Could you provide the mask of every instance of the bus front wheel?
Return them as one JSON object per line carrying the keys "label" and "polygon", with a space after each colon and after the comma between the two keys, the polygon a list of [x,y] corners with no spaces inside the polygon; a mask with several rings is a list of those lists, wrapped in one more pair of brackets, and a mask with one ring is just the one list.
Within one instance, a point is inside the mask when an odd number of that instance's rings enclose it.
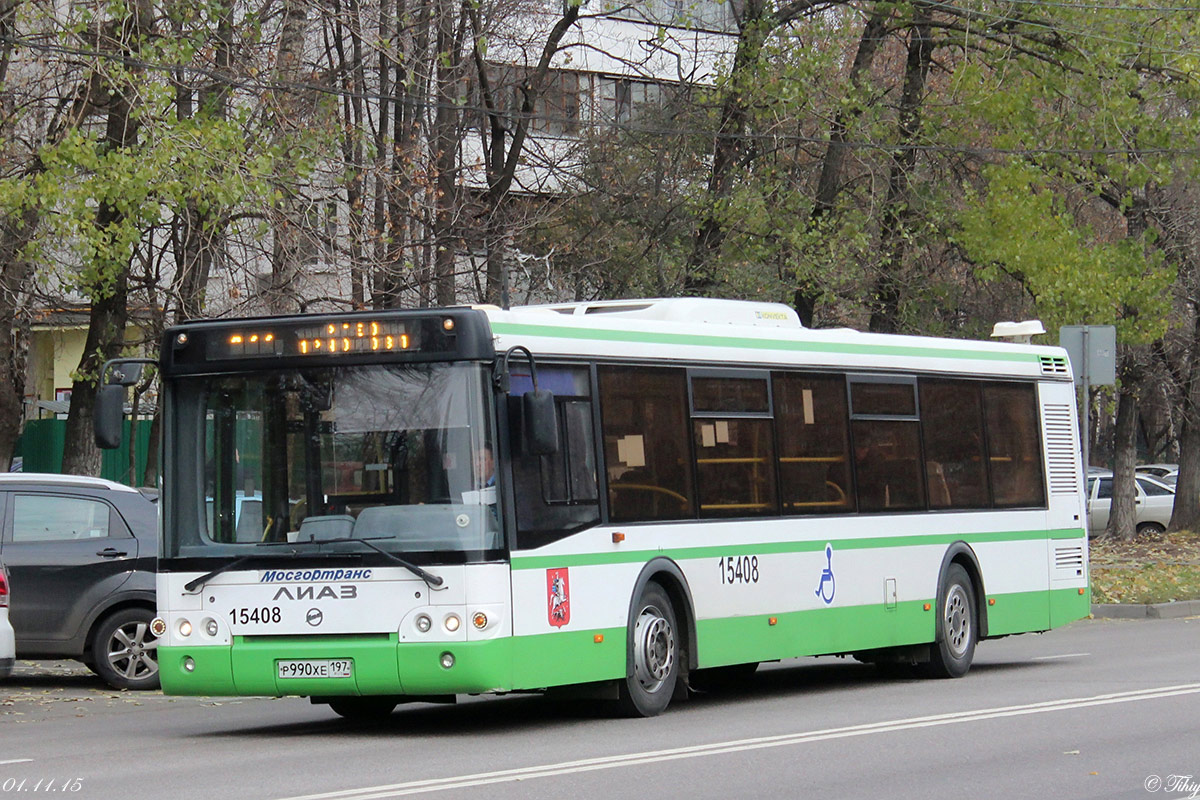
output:
{"label": "bus front wheel", "polygon": [[978,630],[974,588],[969,576],[962,566],[955,563],[948,567],[938,599],[937,640],[931,649],[931,660],[921,669],[928,677],[945,678],[956,678],[964,676],[971,666],[977,640]]}
{"label": "bus front wheel", "polygon": [[666,709],[675,690],[679,675],[680,646],[675,615],[669,597],[659,584],[651,582],[646,586],[637,602],[629,633],[632,671],[620,684],[619,700],[622,713],[631,717],[648,717],[658,715]]}

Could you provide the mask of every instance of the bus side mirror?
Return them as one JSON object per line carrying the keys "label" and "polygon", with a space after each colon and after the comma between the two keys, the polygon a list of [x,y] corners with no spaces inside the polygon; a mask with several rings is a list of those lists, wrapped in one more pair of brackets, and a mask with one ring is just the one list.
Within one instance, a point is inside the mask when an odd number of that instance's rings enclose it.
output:
{"label": "bus side mirror", "polygon": [[125,392],[126,388],[137,384],[141,379],[144,365],[157,363],[153,359],[137,358],[117,358],[105,362],[100,370],[101,385],[97,392],[93,412],[93,430],[96,447],[103,449],[115,449],[121,446],[123,436]]}
{"label": "bus side mirror", "polygon": [[522,413],[524,425],[525,453],[538,456],[551,455],[559,451],[558,424],[556,416],[556,406],[553,393],[547,390],[535,390],[524,393],[522,400]]}
{"label": "bus side mirror", "polygon": [[97,447],[104,449],[115,449],[121,447],[124,418],[125,386],[118,384],[109,384],[100,387],[97,393],[93,413],[94,438]]}

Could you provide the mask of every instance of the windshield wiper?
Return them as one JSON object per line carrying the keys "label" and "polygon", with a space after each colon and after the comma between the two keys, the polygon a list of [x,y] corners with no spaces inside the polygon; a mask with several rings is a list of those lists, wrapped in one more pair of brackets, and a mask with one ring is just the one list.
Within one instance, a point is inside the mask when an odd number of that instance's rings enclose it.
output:
{"label": "windshield wiper", "polygon": [[310,539],[302,543],[330,544],[335,543],[360,542],[408,570],[429,584],[432,589],[437,590],[445,589],[443,578],[432,574],[420,567],[374,544],[376,540],[387,539],[392,537],[371,537],[367,538],[349,537],[340,537],[327,539]]}
{"label": "windshield wiper", "polygon": [[[184,584],[185,591],[190,592],[197,591],[213,578],[225,572],[229,571],[258,556],[258,554],[247,554],[219,566],[215,569]],[[259,542],[255,546],[276,546],[293,544],[290,542]],[[293,551],[291,555],[297,555],[298,551]]]}

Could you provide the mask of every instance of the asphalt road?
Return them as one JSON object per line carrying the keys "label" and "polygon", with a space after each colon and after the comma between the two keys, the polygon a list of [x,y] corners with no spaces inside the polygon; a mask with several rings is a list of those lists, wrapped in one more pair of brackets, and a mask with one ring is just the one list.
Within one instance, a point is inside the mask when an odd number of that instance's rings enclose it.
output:
{"label": "asphalt road", "polygon": [[1087,620],[1050,633],[982,643],[968,677],[952,681],[890,680],[853,661],[827,658],[767,664],[744,687],[674,705],[664,716],[646,720],[613,719],[602,706],[531,696],[463,699],[455,706],[403,705],[384,724],[350,724],[302,699],[179,698],[107,691],[89,672],[63,662],[24,664],[0,692],[0,796],[67,794],[88,798],[205,797],[347,800],[418,795],[446,798],[834,798],[1200,798],[1200,618],[1178,620]]}

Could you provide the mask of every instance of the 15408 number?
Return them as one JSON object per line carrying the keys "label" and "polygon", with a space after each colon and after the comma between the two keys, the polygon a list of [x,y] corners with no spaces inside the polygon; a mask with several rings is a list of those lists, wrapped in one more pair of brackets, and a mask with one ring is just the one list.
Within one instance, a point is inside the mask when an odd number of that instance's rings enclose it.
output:
{"label": "15408 number", "polygon": [[238,624],[265,624],[281,622],[281,608],[277,607],[231,608],[229,614],[233,623]]}
{"label": "15408 number", "polygon": [[734,557],[723,557],[718,560],[722,585],[757,583],[759,579],[759,568],[757,556],[748,556]]}

